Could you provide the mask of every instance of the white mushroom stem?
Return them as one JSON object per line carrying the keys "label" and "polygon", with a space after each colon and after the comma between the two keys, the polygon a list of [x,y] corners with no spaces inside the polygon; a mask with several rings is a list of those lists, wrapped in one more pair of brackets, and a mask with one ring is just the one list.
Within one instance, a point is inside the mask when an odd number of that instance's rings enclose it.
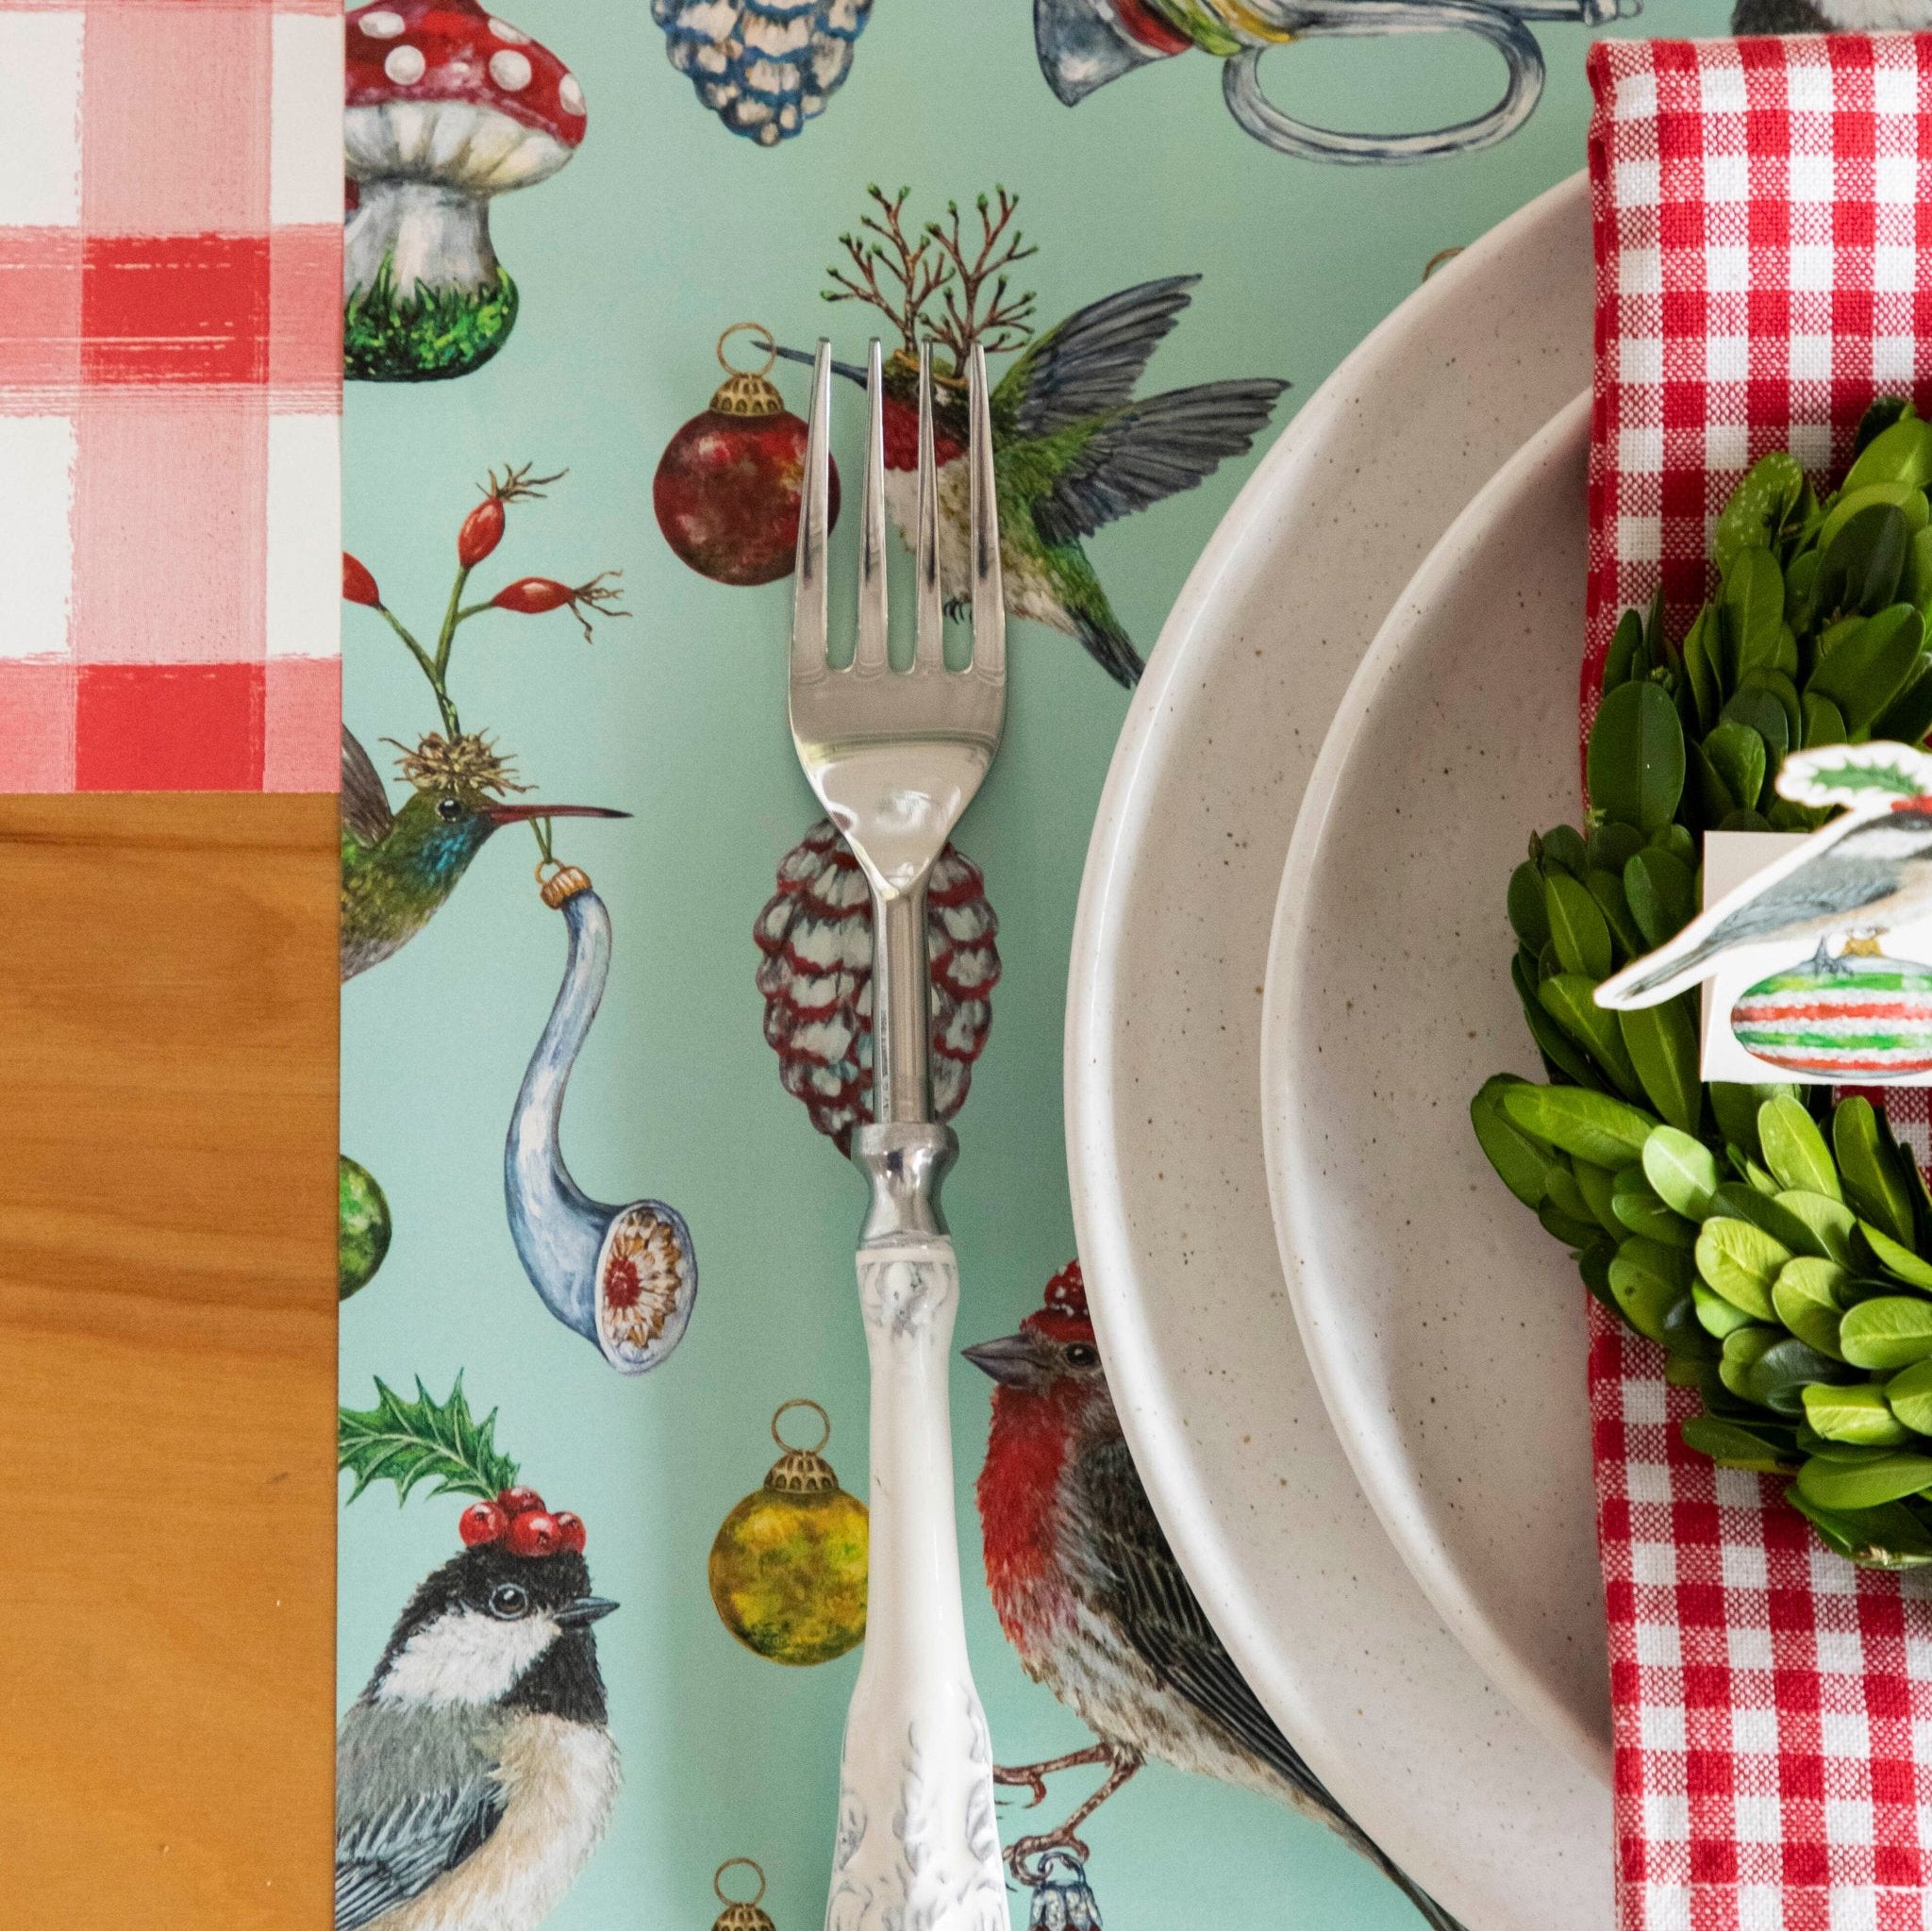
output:
{"label": "white mushroom stem", "polygon": [[345,294],[351,297],[372,286],[386,257],[391,260],[391,284],[399,302],[412,299],[419,282],[433,288],[459,286],[485,292],[494,290],[500,275],[488,227],[488,196],[427,181],[376,178],[359,183],[359,204],[346,226],[344,244]]}

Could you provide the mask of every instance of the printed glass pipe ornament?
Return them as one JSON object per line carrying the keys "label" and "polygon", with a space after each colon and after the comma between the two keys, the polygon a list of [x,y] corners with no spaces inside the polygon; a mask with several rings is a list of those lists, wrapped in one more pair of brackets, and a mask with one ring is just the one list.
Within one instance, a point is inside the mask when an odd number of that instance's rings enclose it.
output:
{"label": "printed glass pipe ornament", "polygon": [[[1244,130],[1273,149],[1301,158],[1342,163],[1410,162],[1492,145],[1515,131],[1534,109],[1543,85],[1543,59],[1526,21],[1570,21],[1594,25],[1640,11],[1639,0],[1034,0],[1036,48],[1047,83],[1065,105],[1074,106],[1094,90],[1141,66],[1196,47],[1224,61],[1223,90],[1228,111]],[[1469,32],[1497,49],[1508,69],[1505,93],[1488,112],[1451,125],[1407,134],[1349,133],[1309,125],[1284,113],[1261,90],[1258,69],[1264,52],[1305,38]]]}
{"label": "printed glass pipe ornament", "polygon": [[730,130],[768,147],[797,135],[807,122],[820,114],[849,74],[856,44],[868,21],[873,0],[652,0],[652,17],[664,32],[670,64],[691,79],[699,99]]}
{"label": "printed glass pipe ornament", "polygon": [[505,1183],[510,1231],[525,1271],[551,1313],[594,1345],[620,1373],[638,1375],[660,1365],[676,1347],[690,1321],[699,1280],[690,1231],[675,1208],[648,1198],[615,1207],[591,1200],[576,1186],[560,1157],[559,1124],[566,1085],[598,1009],[609,970],[612,933],[608,909],[582,871],[547,857],[537,871],[544,905],[561,912],[569,935],[565,970],[557,999],[528,1066],[512,1114],[505,1151]]}
{"label": "printed glass pipe ornament", "polygon": [[1068,1850],[1057,1849],[1044,1855],[1032,1880],[1033,1888],[1027,1921],[1028,1931],[1101,1931],[1102,1922],[1097,1903],[1080,1859]]}
{"label": "printed glass pipe ornament", "polygon": [[[778,1055],[784,1089],[805,1103],[814,1126],[849,1157],[853,1129],[873,1120],[873,913],[870,888],[849,846],[828,820],[821,819],[779,864],[776,892],[760,912],[753,933],[762,957],[756,982],[765,1002],[764,1036]],[[931,986],[931,1077],[934,1118],[950,1123],[970,1092],[973,1069],[991,1033],[991,995],[1001,975],[996,915],[985,896],[983,875],[974,863],[949,843],[935,867],[927,896],[927,947]]]}
{"label": "printed glass pipe ornament", "polygon": [[344,148],[349,198],[344,244],[344,374],[353,380],[418,381],[461,376],[491,358],[508,336],[518,310],[518,289],[497,261],[489,232],[489,202],[495,194],[543,180],[569,162],[587,128],[584,94],[576,78],[552,52],[471,0],[378,0],[346,16]]}
{"label": "printed glass pipe ornament", "polygon": [[[738,323],[721,334],[715,354],[727,374],[707,408],[677,430],[661,457],[653,482],[654,510],[667,543],[689,567],[721,583],[742,587],[767,583],[791,574],[794,562],[807,424],[786,409],[781,393],[767,376],[777,357],[774,347],[758,370],[738,370],[725,356],[725,343],[740,331],[769,339],[760,324]],[[830,521],[835,527],[841,500],[835,465],[830,472]]]}
{"label": "printed glass pipe ornament", "polygon": [[[829,1417],[818,1403],[802,1397],[783,1403],[772,1419],[772,1435],[783,1452],[759,1490],[741,1500],[722,1523],[709,1555],[708,1578],[713,1603],[727,1629],[744,1645],[769,1660],[795,1666],[814,1665],[844,1654],[864,1640],[866,1619],[869,1517],[865,1505],[841,1488],[836,1473],[821,1454],[831,1434]],[[808,1408],[819,1417],[824,1433],[809,1450],[787,1446],[778,1425],[788,1411]]]}
{"label": "printed glass pipe ornament", "polygon": [[[776,1931],[773,1920],[759,1907],[766,1889],[766,1878],[761,1867],[752,1858],[738,1856],[724,1861],[714,1874],[714,1890],[724,1908],[714,1922],[712,1931]],[[741,1868],[750,1871],[757,1876],[757,1892],[749,1900],[734,1900],[724,1890],[724,1880],[726,1873]]]}

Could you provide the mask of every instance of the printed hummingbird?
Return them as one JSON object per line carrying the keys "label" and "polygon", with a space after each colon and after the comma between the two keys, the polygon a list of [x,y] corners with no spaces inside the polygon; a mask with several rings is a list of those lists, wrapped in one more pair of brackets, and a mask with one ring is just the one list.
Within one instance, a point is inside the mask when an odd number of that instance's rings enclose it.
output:
{"label": "printed hummingbird", "polygon": [[344,726],[341,735],[340,973],[343,982],[390,957],[419,932],[442,906],[483,844],[504,824],[557,817],[625,817],[627,813],[604,807],[504,802],[499,793],[512,787],[508,764],[480,736],[430,734],[400,761],[413,791],[400,810],[392,810],[382,780],[361,742]]}
{"label": "printed hummingbird", "polygon": [[1257,1790],[1324,1823],[1384,1873],[1435,1931],[1459,1931],[1456,1919],[1410,1879],[1352,1820],[1273,1721],[1221,1643],[1172,1552],[1129,1456],[1097,1346],[1077,1260],[1049,1281],[1042,1307],[1024,1318],[1017,1333],[967,1348],[963,1356],[996,1382],[987,1457],[976,1486],[989,1586],[1001,1625],[1027,1673],[1082,1718],[1099,1741],[1048,1762],[995,1771],[996,1782],[1030,1788],[1032,1805],[1044,1801],[1047,1774],[1079,1765],[1106,1765],[1107,1779],[1059,1829],[1011,1844],[1008,1862],[1023,1877],[1026,1859],[1067,1848],[1086,1859],[1076,1828],[1151,1757]]}
{"label": "printed hummingbird", "polygon": [[[913,237],[900,215],[904,200],[871,191],[879,213],[862,224],[874,239],[841,236],[854,268],[834,268],[828,299],[864,301],[893,317],[904,341],[884,362],[884,435],[889,507],[904,541],[914,543],[917,445],[917,341],[927,333],[951,356],[953,373],[935,381],[935,446],[940,486],[940,572],[950,606],[964,603],[968,575],[966,358],[975,341],[991,355],[1024,347],[990,398],[1008,610],[1075,637],[1111,677],[1131,688],[1143,659],[1114,611],[1081,541],[1107,524],[1197,485],[1224,460],[1246,454],[1288,383],[1272,377],[1222,380],[1137,399],[1134,392],[1154,352],[1188,305],[1200,276],[1187,274],[1141,283],[1091,304],[1028,342],[1032,294],[1011,294],[1000,271],[1033,252],[1010,227],[1016,196],[980,197],[978,246],[962,236],[958,208]],[[864,368],[835,360],[835,372],[863,386]],[[810,364],[809,352],[774,345],[779,356]]]}

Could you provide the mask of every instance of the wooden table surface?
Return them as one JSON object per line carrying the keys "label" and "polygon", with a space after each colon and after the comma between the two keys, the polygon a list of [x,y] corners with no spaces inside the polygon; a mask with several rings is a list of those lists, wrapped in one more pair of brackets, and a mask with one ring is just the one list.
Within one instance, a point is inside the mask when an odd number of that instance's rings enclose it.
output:
{"label": "wooden table surface", "polygon": [[0,1491],[5,1493],[5,1718],[0,1720],[0,1923],[40,1931],[325,1931],[331,1922],[336,1340],[334,1160],[337,1137],[336,803],[332,796],[92,796],[0,801]]}

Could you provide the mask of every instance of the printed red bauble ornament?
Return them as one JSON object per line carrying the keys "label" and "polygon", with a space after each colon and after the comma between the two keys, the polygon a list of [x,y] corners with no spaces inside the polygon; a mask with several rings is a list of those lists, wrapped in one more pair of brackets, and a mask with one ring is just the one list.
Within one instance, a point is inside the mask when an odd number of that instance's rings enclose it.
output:
{"label": "printed red bauble ornament", "polygon": [[[685,424],[667,444],[653,481],[656,518],[670,547],[689,566],[716,582],[751,587],[782,578],[793,571],[808,425],[789,410],[766,374],[775,361],[774,349],[759,371],[736,370],[724,354],[729,336],[747,329],[768,343],[772,337],[757,324],[737,324],[720,338],[717,357],[728,374],[706,410]],[[830,468],[830,521],[835,526],[841,504],[836,463]]]}

